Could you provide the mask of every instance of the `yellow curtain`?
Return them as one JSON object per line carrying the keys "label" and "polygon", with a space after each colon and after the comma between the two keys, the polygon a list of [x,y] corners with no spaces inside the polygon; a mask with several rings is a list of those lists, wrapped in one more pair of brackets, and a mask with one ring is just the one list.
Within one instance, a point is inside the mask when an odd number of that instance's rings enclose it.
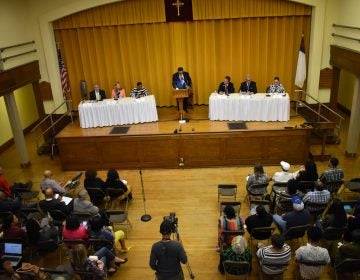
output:
{"label": "yellow curtain", "polygon": [[[94,83],[99,83],[109,97],[113,84],[118,80],[128,93],[139,80],[156,96],[157,105],[162,106],[176,105],[171,95],[171,76],[180,65],[192,76],[196,104],[208,104],[209,94],[215,90],[226,75],[230,75],[237,89],[248,72],[257,83],[259,92],[265,91],[266,86],[272,82],[274,76],[279,76],[287,91],[291,94],[294,88],[294,81],[298,52],[302,33],[304,33],[306,46],[309,42],[311,17],[304,12],[305,8],[299,11],[304,15],[262,16],[199,20],[188,22],[180,22],[166,23],[161,21],[152,23],[115,24],[104,21],[112,17],[107,13],[101,16],[93,11],[92,17],[99,23],[102,17],[104,25],[90,22],[87,16],[79,18],[77,24],[73,15],[71,20],[64,20],[60,22],[71,22],[71,27],[67,28],[56,23],[55,36],[57,41],[61,42],[60,46],[68,70],[73,101],[75,108],[82,98],[79,84],[82,79],[87,81],[89,92]],[[279,10],[280,0],[256,0],[264,12]],[[142,7],[146,0],[133,0],[117,3],[132,11],[135,18],[135,8]],[[198,3],[213,3],[213,12],[218,10],[218,2],[229,3],[234,6],[237,1],[227,0],[217,0],[209,1],[193,0],[194,16]],[[148,19],[160,14],[156,8],[152,8]],[[293,13],[299,12],[298,4],[289,3]],[[248,11],[253,11],[253,1],[242,1],[238,2],[248,3]],[[267,2],[277,3],[273,9],[268,8]],[[208,17],[213,17],[208,6]],[[88,28],[83,26],[86,21],[90,23]],[[100,7],[108,12],[107,6]],[[156,0],[159,5],[164,2]],[[126,21],[130,22],[130,15]]]}

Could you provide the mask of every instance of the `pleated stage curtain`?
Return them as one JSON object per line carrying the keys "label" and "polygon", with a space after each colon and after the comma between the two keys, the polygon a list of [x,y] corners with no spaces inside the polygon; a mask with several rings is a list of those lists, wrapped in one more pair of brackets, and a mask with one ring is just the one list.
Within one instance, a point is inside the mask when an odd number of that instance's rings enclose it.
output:
{"label": "pleated stage curtain", "polygon": [[128,93],[140,81],[155,95],[158,106],[170,106],[176,103],[171,94],[171,77],[179,65],[191,74],[195,96],[195,104],[208,104],[209,94],[214,91],[226,75],[230,75],[237,89],[248,72],[257,83],[259,92],[265,91],[266,86],[272,82],[274,76],[279,76],[287,91],[293,93],[298,50],[302,32],[305,34],[305,45],[307,50],[310,35],[311,11],[309,7],[291,2],[279,0],[192,0],[194,21],[165,23],[164,0],[147,1],[143,0],[130,0],[95,8],[72,15],[54,22],[55,39],[61,43],[61,49],[68,71],[73,101],[76,106],[81,99],[80,80],[86,80],[90,92],[94,83],[99,83],[109,98],[113,84],[118,80]]}

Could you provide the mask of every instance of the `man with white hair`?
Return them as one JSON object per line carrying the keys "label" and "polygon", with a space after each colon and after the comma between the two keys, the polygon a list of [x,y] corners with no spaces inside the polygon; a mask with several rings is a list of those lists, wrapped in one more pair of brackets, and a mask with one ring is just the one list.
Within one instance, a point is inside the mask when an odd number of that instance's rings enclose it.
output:
{"label": "man with white hair", "polygon": [[46,188],[51,188],[55,194],[56,193],[57,193],[61,195],[66,193],[67,192],[64,187],[62,187],[61,183],[58,182],[53,179],[52,178],[53,174],[52,171],[48,170],[45,170],[43,174],[44,179],[42,181],[40,184],[41,190],[44,192]]}
{"label": "man with white hair", "polygon": [[[252,254],[251,249],[248,248],[246,238],[240,235],[233,237],[231,244],[231,247],[228,248],[223,251],[220,255],[220,262],[218,268],[218,269],[221,273],[225,273],[224,272],[223,262],[227,260],[236,261],[245,261],[249,263],[250,265],[250,269],[251,271],[252,258]],[[245,273],[240,269],[242,268],[237,268],[236,271],[234,269],[233,273],[239,275]]]}
{"label": "man with white hair", "polygon": [[293,174],[289,172],[290,168],[291,167],[289,163],[284,161],[281,161],[280,164],[282,169],[283,170],[279,172],[275,172],[275,173],[272,178],[272,180],[276,183],[286,183],[291,179],[293,179]]}
{"label": "man with white hair", "polygon": [[293,211],[285,213],[281,216],[277,215],[278,214],[273,215],[273,219],[281,234],[282,233],[283,233],[287,230],[292,227],[304,225],[308,224],[310,221],[310,216],[311,218],[310,212],[306,209],[304,209],[304,204],[301,199],[297,196],[292,196]]}

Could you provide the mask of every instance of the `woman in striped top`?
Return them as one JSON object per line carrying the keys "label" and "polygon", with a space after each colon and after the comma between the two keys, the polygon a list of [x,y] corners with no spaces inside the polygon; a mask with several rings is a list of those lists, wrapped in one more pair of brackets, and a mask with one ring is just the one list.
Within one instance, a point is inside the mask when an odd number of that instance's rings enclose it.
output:
{"label": "woman in striped top", "polygon": [[274,234],[271,238],[271,245],[264,247],[258,246],[260,247],[256,253],[261,267],[262,272],[267,275],[273,275],[282,274],[286,270],[289,263],[291,259],[291,250],[290,246],[285,243],[283,237],[279,234]]}

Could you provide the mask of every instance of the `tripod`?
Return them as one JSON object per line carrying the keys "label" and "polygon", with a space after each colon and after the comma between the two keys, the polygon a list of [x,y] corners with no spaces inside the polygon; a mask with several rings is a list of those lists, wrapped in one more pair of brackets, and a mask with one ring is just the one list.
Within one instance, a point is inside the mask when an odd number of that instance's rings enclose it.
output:
{"label": "tripod", "polygon": [[[172,234],[173,239],[176,240],[182,244],[182,242],[180,238],[180,235],[178,230],[177,223],[174,223],[173,226],[174,226]],[[195,279],[195,277],[191,269],[189,262],[189,259],[186,263],[186,265],[190,278],[191,279]]]}
{"label": "tripod", "polygon": [[150,217],[152,216],[146,213],[146,208],[145,201],[146,203],[145,194],[143,182],[142,171],[141,167],[139,167],[139,174],[141,179],[142,195],[143,199],[144,213],[141,217],[141,221],[146,222],[150,221],[152,217]]}

